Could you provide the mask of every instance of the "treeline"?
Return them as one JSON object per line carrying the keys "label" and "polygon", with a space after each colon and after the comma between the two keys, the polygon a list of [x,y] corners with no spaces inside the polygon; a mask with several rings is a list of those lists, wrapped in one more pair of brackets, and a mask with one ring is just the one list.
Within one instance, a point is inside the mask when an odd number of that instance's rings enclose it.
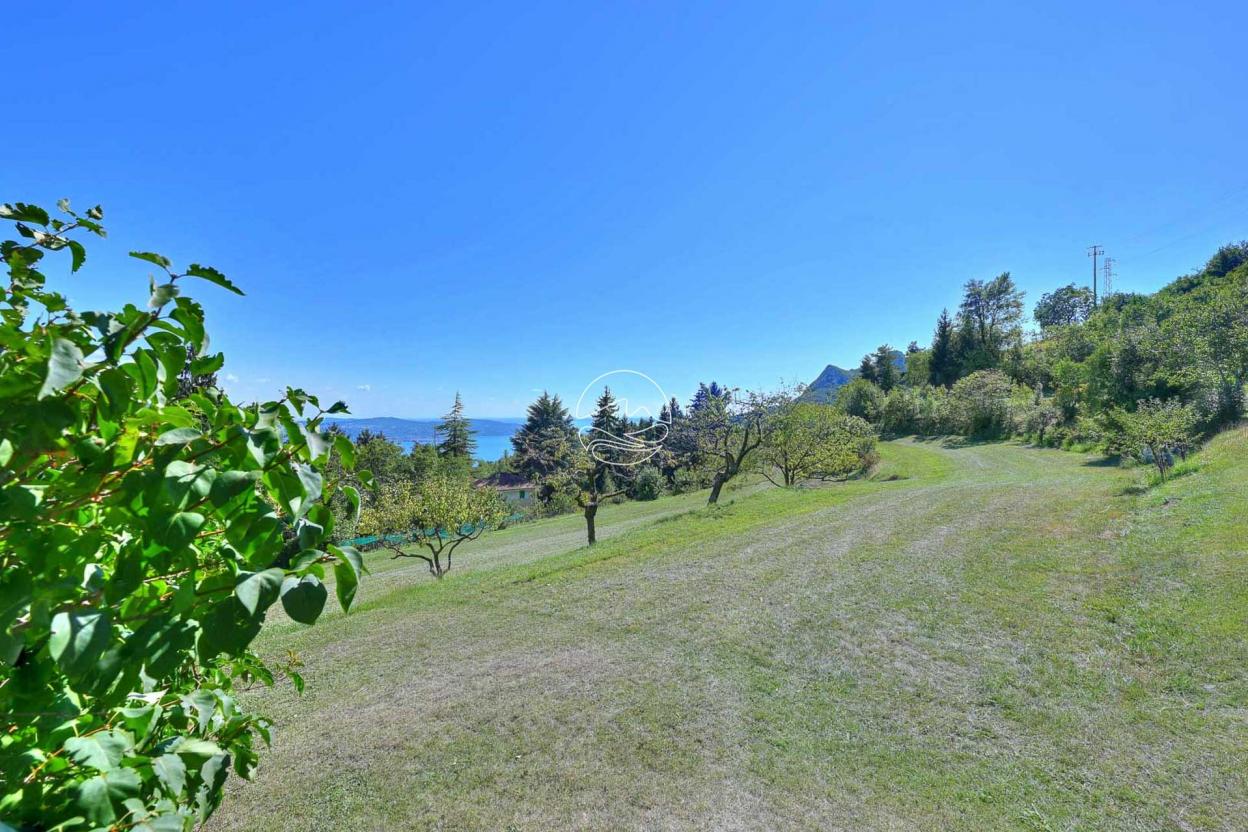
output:
{"label": "treeline", "polygon": [[1221,247],[1201,271],[1180,278],[1153,295],[1118,293],[1094,301],[1091,290],[1071,283],[1042,296],[1034,311],[1035,329],[1024,329],[1024,297],[1007,272],[989,281],[968,281],[957,314],[940,313],[928,348],[911,343],[901,371],[892,359],[898,354],[886,345],[864,358],[858,378],[838,390],[837,405],[889,434],[957,434],[986,437],[1021,436],[1041,445],[1100,449],[1110,454],[1135,453],[1158,466],[1162,477],[1174,456],[1182,454],[1200,437],[1242,417],[1248,377],[1248,242]]}
{"label": "treeline", "polygon": [[[545,392],[527,408],[526,420],[512,438],[513,452],[493,464],[472,461],[473,437],[459,398],[437,431],[442,440],[435,445],[416,444],[407,452],[380,434],[362,433],[354,440],[356,468],[372,471],[372,481],[359,483],[366,502],[356,532],[370,536],[369,544],[391,548],[397,555],[407,556],[421,521],[438,533],[425,535],[430,541],[467,539],[482,528],[510,519],[499,503],[478,496],[491,490],[475,485],[476,480],[498,472],[514,473],[535,487],[536,501],[523,509],[523,516],[534,517],[580,512],[585,516],[589,544],[596,541],[595,519],[599,507],[608,502],[655,499],[664,494],[710,488],[708,502],[716,503],[724,487],[742,472],[757,472],[779,485],[790,486],[811,478],[843,478],[869,467],[875,460],[876,431],[864,420],[834,407],[801,402],[799,389],[767,393],[745,392],[713,382],[702,384],[685,407],[674,398],[663,406],[658,418],[629,419],[607,387],[597,399],[590,426],[583,435],[559,397]],[[420,505],[458,502],[462,511],[421,519],[414,513]],[[426,557],[432,573],[439,576],[449,567],[432,551]],[[350,516],[349,504],[336,508]]]}
{"label": "treeline", "polygon": [[874,462],[875,431],[863,420],[829,406],[804,403],[800,399],[801,389],[783,389],[773,392],[742,391],[712,382],[702,384],[684,408],[675,397],[662,407],[658,420],[630,421],[620,413],[609,388],[599,397],[588,436],[640,437],[636,446],[609,444],[605,451],[592,445],[587,453],[558,398],[544,394],[529,410],[529,419],[513,440],[516,452],[511,460],[514,470],[544,483],[543,499],[555,506],[583,487],[586,477],[599,482],[601,490],[613,490],[637,499],[652,499],[662,493],[677,493],[710,488],[709,502],[716,502],[724,486],[741,472],[757,472],[782,485],[792,485],[802,479],[846,477]]}

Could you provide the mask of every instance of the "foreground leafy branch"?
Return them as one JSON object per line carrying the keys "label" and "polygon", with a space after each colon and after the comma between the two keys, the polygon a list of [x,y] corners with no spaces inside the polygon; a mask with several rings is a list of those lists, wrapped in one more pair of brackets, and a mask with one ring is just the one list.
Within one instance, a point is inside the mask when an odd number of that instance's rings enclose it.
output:
{"label": "foreground leafy branch", "polygon": [[[249,648],[274,603],[296,622],[313,623],[326,605],[325,569],[333,568],[340,605],[349,609],[363,568],[357,551],[333,545],[334,518],[326,503],[339,489],[321,473],[332,454],[350,451],[319,432],[322,416],[347,410],[341,402],[323,409],[316,397],[295,388],[265,404],[238,405],[212,385],[186,385],[186,378],[208,378],[223,366],[224,355],[210,352],[202,307],[183,291],[200,279],[240,295],[241,290],[210,266],[191,265],[180,272],[162,255],[135,251],[132,256],[156,268],[147,303],[111,312],[76,312],[39,270],[48,255],[65,252],[74,273],[87,261],[81,234],[105,236],[99,207],[79,214],[62,200],[59,217],[31,204],[0,205],[0,218],[12,222],[19,238],[0,244],[10,280],[0,299],[0,675],[0,820],[18,828],[70,830],[109,829],[189,830],[214,812],[230,771],[247,778],[257,762],[256,738],[269,742],[269,723],[241,708],[234,696],[236,682],[273,682],[273,670]],[[341,492],[358,512],[359,495],[350,487]]]}

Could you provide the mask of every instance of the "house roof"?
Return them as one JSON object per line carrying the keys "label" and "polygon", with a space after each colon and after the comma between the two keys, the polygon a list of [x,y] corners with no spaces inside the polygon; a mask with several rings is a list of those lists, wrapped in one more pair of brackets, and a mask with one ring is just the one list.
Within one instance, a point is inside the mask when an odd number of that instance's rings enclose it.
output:
{"label": "house roof", "polygon": [[520,474],[509,472],[497,472],[489,476],[476,480],[473,485],[480,487],[486,486],[502,490],[523,489],[534,489],[538,487]]}

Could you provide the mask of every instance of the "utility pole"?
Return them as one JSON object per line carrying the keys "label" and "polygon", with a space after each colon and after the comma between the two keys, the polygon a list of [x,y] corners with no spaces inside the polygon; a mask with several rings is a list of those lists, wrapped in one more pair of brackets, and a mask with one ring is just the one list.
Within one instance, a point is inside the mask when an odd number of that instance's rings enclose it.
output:
{"label": "utility pole", "polygon": [[1098,278],[1097,271],[1097,257],[1105,253],[1103,247],[1099,245],[1093,245],[1088,247],[1088,254],[1092,259],[1092,270],[1094,302],[1094,308],[1098,302],[1097,280]]}
{"label": "utility pole", "polygon": [[1112,286],[1115,273],[1113,268],[1114,258],[1106,256],[1102,266],[1102,270],[1104,294],[1108,297],[1112,292]]}

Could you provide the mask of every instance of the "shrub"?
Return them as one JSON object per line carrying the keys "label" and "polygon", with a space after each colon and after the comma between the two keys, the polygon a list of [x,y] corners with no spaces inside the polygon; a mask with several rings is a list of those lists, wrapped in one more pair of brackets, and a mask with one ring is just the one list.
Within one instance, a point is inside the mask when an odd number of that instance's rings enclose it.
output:
{"label": "shrub", "polygon": [[959,432],[969,436],[1000,436],[1008,430],[1008,401],[1012,391],[1012,385],[1007,375],[995,370],[980,370],[957,381],[951,391],[953,417]]}
{"label": "shrub", "polygon": [[836,406],[851,416],[855,416],[873,424],[879,421],[884,406],[884,394],[879,387],[867,380],[859,378],[851,381],[844,385],[837,391]]}
{"label": "shrub", "polygon": [[882,433],[890,435],[899,435],[918,431],[921,393],[918,389],[909,387],[897,387],[888,393],[882,406],[880,420],[880,429]]}
{"label": "shrub", "polygon": [[658,499],[663,493],[664,480],[658,469],[652,466],[647,465],[639,468],[636,476],[632,482],[628,493],[634,500],[647,501]]}
{"label": "shrub", "polygon": [[675,472],[672,485],[672,493],[681,494],[699,490],[710,487],[714,477],[714,471],[704,466],[695,466],[690,468],[681,468]]}

